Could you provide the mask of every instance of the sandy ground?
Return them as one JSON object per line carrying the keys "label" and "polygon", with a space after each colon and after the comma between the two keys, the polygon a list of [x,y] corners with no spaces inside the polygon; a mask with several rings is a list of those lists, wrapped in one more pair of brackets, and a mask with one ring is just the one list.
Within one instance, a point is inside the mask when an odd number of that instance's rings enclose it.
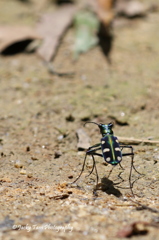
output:
{"label": "sandy ground", "polygon": [[[98,197],[93,195],[93,190],[96,184],[96,178],[95,173],[86,178],[92,166],[92,159],[88,157],[85,171],[79,181],[72,185],[68,184],[76,179],[81,170],[85,153],[84,151],[78,151],[76,131],[80,128],[84,130],[90,138],[92,145],[99,142],[101,137],[97,126],[89,124],[83,127],[86,121],[108,123],[114,119],[115,124],[114,129],[115,136],[139,139],[159,140],[158,122],[159,116],[159,70],[158,66],[159,58],[159,33],[158,28],[159,16],[157,11],[144,18],[124,21],[114,28],[114,38],[110,57],[112,64],[108,63],[99,46],[86,54],[81,56],[77,62],[73,61],[72,49],[74,36],[72,27],[67,33],[62,42],[54,62],[54,66],[58,72],[75,72],[73,78],[50,75],[42,61],[34,54],[21,54],[7,57],[1,56],[0,61],[0,152],[0,238],[5,240],[14,239],[83,239],[93,240],[116,239],[126,235],[124,231],[130,232],[132,239],[159,239],[159,189],[158,185],[159,177],[158,169],[159,161],[159,148],[157,144],[151,145],[138,144],[133,146],[135,154],[134,163],[136,169],[145,175],[140,175],[134,171],[132,175],[134,198],[132,196],[129,186],[129,177],[131,161],[131,157],[124,157],[122,163],[124,170],[116,166],[108,179],[111,166],[106,164],[102,158],[96,157],[97,168],[100,180],[104,185],[97,192]],[[15,1],[10,1],[10,14],[7,14],[8,6],[6,2],[1,1],[0,19],[2,23],[11,24],[13,20],[17,24],[21,19],[21,24],[32,24],[36,19],[33,14],[29,12],[29,8]],[[120,172],[124,182],[118,177]]]}

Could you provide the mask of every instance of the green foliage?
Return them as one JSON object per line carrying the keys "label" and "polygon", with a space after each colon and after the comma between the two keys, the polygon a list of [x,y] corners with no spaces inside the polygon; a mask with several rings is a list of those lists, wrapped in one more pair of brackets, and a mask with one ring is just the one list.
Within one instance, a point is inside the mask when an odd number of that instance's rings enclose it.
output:
{"label": "green foliage", "polygon": [[99,22],[97,18],[93,13],[86,11],[82,11],[77,14],[75,18],[74,23],[76,31],[75,43],[74,52],[74,57],[77,59],[80,53],[82,53],[86,52],[93,47],[98,43],[98,39],[96,35],[97,32],[99,27]]}

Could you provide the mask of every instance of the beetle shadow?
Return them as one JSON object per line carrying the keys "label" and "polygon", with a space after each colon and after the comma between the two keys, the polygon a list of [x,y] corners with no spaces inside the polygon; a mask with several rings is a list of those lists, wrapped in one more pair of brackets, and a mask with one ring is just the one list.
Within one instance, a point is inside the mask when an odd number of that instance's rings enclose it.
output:
{"label": "beetle shadow", "polygon": [[114,185],[113,181],[112,181],[109,179],[105,177],[104,176],[101,180],[101,189],[102,191],[107,193],[109,195],[111,194],[117,197],[121,197],[122,195],[122,194],[119,190],[114,187]]}

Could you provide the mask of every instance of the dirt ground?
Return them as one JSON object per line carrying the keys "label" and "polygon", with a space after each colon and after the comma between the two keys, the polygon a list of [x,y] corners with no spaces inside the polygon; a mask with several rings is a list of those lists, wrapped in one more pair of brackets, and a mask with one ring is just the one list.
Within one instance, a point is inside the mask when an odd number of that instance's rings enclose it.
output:
{"label": "dirt ground", "polygon": [[[21,54],[10,56],[0,56],[0,185],[0,238],[5,240],[14,239],[73,239],[98,240],[123,238],[130,235],[132,239],[159,239],[159,174],[158,170],[159,160],[159,144],[150,145],[139,144],[133,146],[135,154],[134,163],[136,169],[145,175],[140,175],[134,171],[132,175],[134,199],[129,188],[130,157],[124,157],[122,162],[123,170],[117,165],[108,179],[111,166],[105,164],[102,158],[96,157],[97,168],[100,179],[104,187],[97,191],[98,196],[93,196],[93,189],[96,183],[95,173],[86,178],[92,166],[92,159],[88,157],[85,171],[79,181],[72,185],[68,184],[74,181],[79,174],[82,167],[85,151],[78,151],[77,146],[78,140],[76,134],[77,129],[83,129],[91,139],[91,145],[99,142],[101,137],[98,126],[89,124],[83,127],[85,121],[92,121],[106,123],[115,121],[114,134],[119,137],[140,139],[159,140],[159,92],[159,33],[158,28],[159,16],[158,12],[151,12],[144,18],[118,21],[113,30],[114,37],[110,54],[111,65],[102,52],[99,45],[89,52],[80,56],[77,62],[73,61],[72,49],[74,36],[74,29],[70,28],[63,39],[54,62],[54,66],[58,72],[76,72],[72,78],[55,76],[49,74],[42,60],[34,54]],[[0,1],[0,22],[7,24],[34,24],[37,19],[37,9],[30,10],[28,5],[15,1]],[[118,176],[120,172],[124,181],[119,183],[121,179]]]}

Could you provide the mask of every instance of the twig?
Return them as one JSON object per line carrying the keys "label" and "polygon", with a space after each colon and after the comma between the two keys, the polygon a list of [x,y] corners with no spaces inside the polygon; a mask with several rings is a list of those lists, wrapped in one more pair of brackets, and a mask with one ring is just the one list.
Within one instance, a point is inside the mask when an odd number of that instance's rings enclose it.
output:
{"label": "twig", "polygon": [[159,213],[159,210],[158,210],[154,208],[149,207],[138,202],[139,201],[135,201],[131,199],[129,200],[131,201],[136,204],[137,204],[144,210],[145,209],[155,213]]}
{"label": "twig", "polygon": [[50,64],[52,63],[47,62],[49,63],[46,63],[47,68],[49,73],[55,75],[60,76],[58,77],[62,77],[69,76],[67,77],[72,77],[76,74],[74,72],[70,72],[60,73],[55,71],[53,67],[54,66]]}
{"label": "twig", "polygon": [[146,145],[159,145],[159,141],[155,141],[144,139],[129,138],[122,137],[118,137],[118,138],[121,143],[133,145],[137,145],[141,144]]}

